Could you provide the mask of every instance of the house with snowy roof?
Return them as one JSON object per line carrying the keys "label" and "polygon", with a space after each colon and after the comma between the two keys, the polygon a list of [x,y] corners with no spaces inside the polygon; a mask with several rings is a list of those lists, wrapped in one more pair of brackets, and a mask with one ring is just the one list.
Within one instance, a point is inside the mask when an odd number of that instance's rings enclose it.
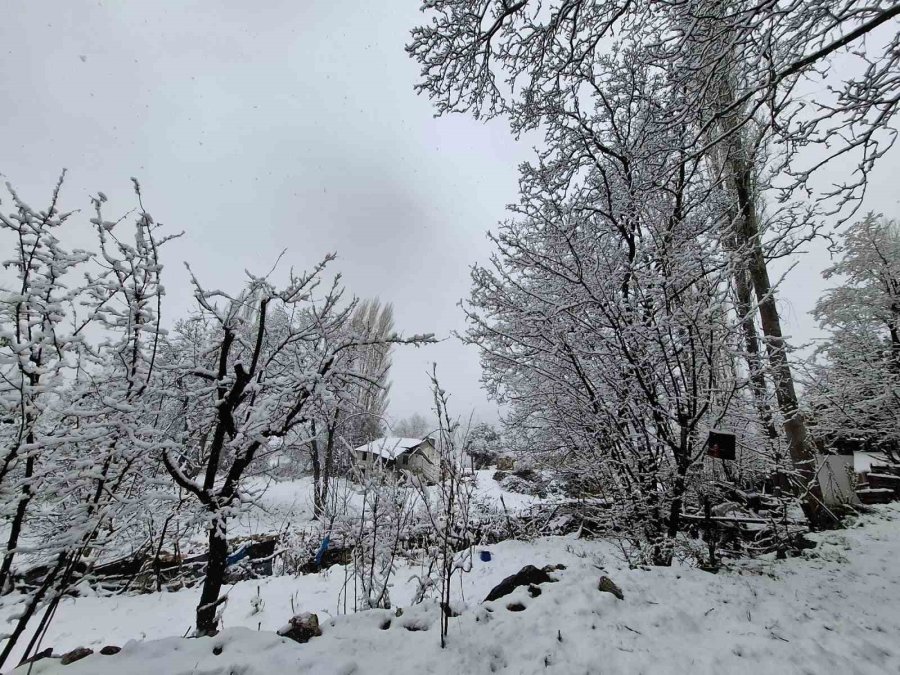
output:
{"label": "house with snowy roof", "polygon": [[418,439],[414,438],[385,437],[373,441],[357,448],[352,452],[355,467],[364,474],[369,472],[376,466],[384,467],[397,473],[408,473],[429,484],[436,483],[440,478],[440,457],[434,442],[431,438]]}

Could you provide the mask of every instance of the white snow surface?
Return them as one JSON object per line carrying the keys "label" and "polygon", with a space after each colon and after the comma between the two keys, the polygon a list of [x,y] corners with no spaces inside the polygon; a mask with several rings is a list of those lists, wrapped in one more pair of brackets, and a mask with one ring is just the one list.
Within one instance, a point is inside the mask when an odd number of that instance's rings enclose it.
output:
{"label": "white snow surface", "polygon": [[[289,527],[298,530],[320,530],[320,524],[313,520],[313,482],[311,476],[292,480],[280,481],[263,478],[252,479],[248,483],[252,496],[252,505],[248,510],[229,523],[229,536],[244,536],[282,532]],[[474,494],[480,503],[499,512],[507,511],[514,514],[520,514],[549,500],[503,489],[499,483],[493,480],[494,468],[475,471],[476,490]],[[331,490],[341,493],[348,492],[348,508],[358,511],[362,503],[354,484],[338,478]],[[203,532],[198,541],[205,544],[206,536]],[[437,489],[429,486],[429,490]],[[410,488],[414,494],[416,489]]]}
{"label": "white snow surface", "polygon": [[[54,659],[37,662],[31,672],[73,675],[267,675],[277,673],[354,674],[559,673],[563,674],[634,673],[751,674],[768,673],[851,674],[900,673],[900,573],[900,504],[881,506],[848,529],[812,535],[820,544],[800,557],[779,561],[769,558],[744,561],[717,575],[686,567],[627,569],[610,543],[568,537],[544,538],[531,542],[509,541],[490,547],[494,560],[476,564],[458,587],[460,616],[451,619],[448,646],[439,648],[439,610],[432,602],[410,608],[412,567],[401,569],[391,596],[405,610],[399,618],[391,610],[374,610],[353,614],[337,614],[337,593],[345,576],[338,566],[318,575],[240,583],[231,589],[224,617],[225,630],[214,638],[188,639],[170,636],[183,633],[191,621],[198,590],[142,596],[84,597],[64,602],[44,641],[58,654],[74,647],[129,643],[115,657],[95,654],[63,668]],[[479,603],[497,582],[527,564],[539,565],[563,562],[568,568],[553,573],[558,582],[542,585],[542,595],[532,598],[523,588],[493,603]],[[292,595],[296,611],[316,611],[324,634],[302,646],[272,633],[290,617]],[[601,574],[609,575],[624,591],[624,602],[596,589]],[[263,611],[253,614],[250,601],[258,592],[264,601]],[[524,612],[506,609],[516,601],[525,606]]]}
{"label": "white snow surface", "polygon": [[426,441],[424,439],[393,437],[384,437],[373,441],[360,447],[356,448],[355,452],[370,452],[386,459],[394,459],[405,451],[417,447]]}
{"label": "white snow surface", "polygon": [[856,473],[865,473],[870,472],[879,467],[889,463],[886,457],[883,453],[858,451],[854,453],[854,469]]}

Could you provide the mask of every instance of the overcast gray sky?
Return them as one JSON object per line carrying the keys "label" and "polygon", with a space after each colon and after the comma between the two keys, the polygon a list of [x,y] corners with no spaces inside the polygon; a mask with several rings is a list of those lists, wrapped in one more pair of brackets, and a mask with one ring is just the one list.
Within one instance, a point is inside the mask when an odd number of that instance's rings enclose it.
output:
{"label": "overcast gray sky", "polygon": [[[484,232],[504,216],[504,205],[516,199],[517,164],[531,155],[527,143],[515,143],[502,121],[485,125],[463,116],[434,119],[430,103],[412,92],[418,70],[403,50],[410,28],[421,20],[418,0],[291,0],[191,2],[0,1],[0,47],[4,104],[0,110],[0,172],[35,206],[44,200],[62,167],[70,171],[64,206],[88,207],[88,195],[102,189],[121,209],[131,205],[129,176],[141,180],[148,210],[171,231],[186,230],[167,252],[168,319],[185,313],[191,303],[182,261],[187,259],[204,283],[237,291],[242,270],[267,271],[283,248],[288,250],[283,266],[308,267],[330,250],[339,253],[338,265],[351,292],[394,302],[398,327],[407,332],[434,332],[443,337],[464,325],[457,303],[468,292],[468,267],[489,255]],[[495,414],[479,389],[478,355],[451,339],[439,345],[395,354],[391,412],[395,418],[430,408],[426,371],[435,360],[444,386],[452,393],[455,412],[489,418]],[[785,284],[782,295],[790,331],[801,341],[817,334],[807,313],[823,285],[818,275],[828,259],[820,248],[807,256]],[[894,152],[873,180],[866,208],[900,214],[896,173],[898,152]]]}

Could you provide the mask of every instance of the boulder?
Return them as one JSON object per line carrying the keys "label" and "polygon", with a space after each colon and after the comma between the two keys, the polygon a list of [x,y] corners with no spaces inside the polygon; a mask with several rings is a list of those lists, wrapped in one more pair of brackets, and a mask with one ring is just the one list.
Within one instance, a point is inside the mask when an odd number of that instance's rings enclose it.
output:
{"label": "boulder", "polygon": [[521,586],[538,585],[543,583],[556,581],[551,578],[547,572],[532,565],[527,565],[518,572],[504,579],[494,587],[485,599],[485,602],[496,600],[509,594],[517,588]]}
{"label": "boulder", "polygon": [[498,458],[496,466],[498,470],[503,471],[510,471],[514,469],[515,463],[514,458],[506,456],[502,456]]}
{"label": "boulder", "polygon": [[61,657],[60,663],[63,665],[68,665],[88,656],[93,654],[93,650],[85,647],[78,647],[68,652]]}
{"label": "boulder", "polygon": [[278,635],[289,638],[299,643],[306,643],[313,637],[321,636],[321,630],[319,624],[318,616],[314,613],[305,612],[294,616],[290,619],[289,623],[278,631]]}
{"label": "boulder", "polygon": [[598,591],[610,593],[620,600],[624,600],[624,595],[621,589],[607,576],[601,576],[598,585]]}

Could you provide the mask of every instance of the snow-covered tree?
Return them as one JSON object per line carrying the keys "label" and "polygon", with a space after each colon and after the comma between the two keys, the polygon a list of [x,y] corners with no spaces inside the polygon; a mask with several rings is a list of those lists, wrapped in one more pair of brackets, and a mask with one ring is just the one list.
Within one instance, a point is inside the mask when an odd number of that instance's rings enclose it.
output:
{"label": "snow-covered tree", "polygon": [[[765,378],[770,378],[783,423],[786,444],[808,516],[818,523],[821,514],[814,484],[814,453],[800,408],[776,301],[776,284],[769,277],[768,262],[815,234],[816,220],[797,203],[763,219],[760,192],[769,188],[786,200],[798,186],[812,189],[810,180],[820,166],[837,157],[853,157],[857,164],[851,179],[818,197],[836,199],[838,207],[861,196],[870,169],[895,138],[889,123],[897,108],[897,34],[880,30],[899,13],[894,7],[862,7],[842,1],[760,5],[745,1],[631,2],[464,0],[438,0],[422,6],[433,21],[414,29],[408,51],[422,66],[419,88],[433,100],[439,113],[470,112],[478,116],[507,116],[515,133],[543,130],[546,148],[538,170],[557,172],[548,182],[555,190],[603,158],[617,158],[608,134],[620,134],[632,118],[629,107],[647,98],[660,104],[652,125],[666,133],[645,137],[648,144],[666,144],[668,155],[707,159],[711,190],[720,190],[728,196],[731,225],[718,228],[718,235],[734,257],[739,300],[745,307],[745,342],[757,392],[765,394]],[[805,78],[826,83],[829,94],[813,102],[795,93]],[[751,331],[758,315],[768,363],[756,367],[759,342]],[[799,149],[819,144],[826,158],[810,166]],[[885,44],[888,49],[860,51],[854,48],[869,38]],[[770,435],[775,426],[764,405],[756,407]],[[828,68],[837,60],[858,61],[861,67]],[[672,181],[685,164],[669,163]],[[647,79],[654,81],[653,89],[633,85]],[[839,79],[838,73],[861,73]],[[648,147],[648,157],[661,149]]]}
{"label": "snow-covered tree", "polygon": [[482,422],[472,426],[468,434],[465,450],[466,455],[470,458],[476,468],[485,468],[496,463],[504,450],[501,434],[493,424]]}
{"label": "snow-covered tree", "polygon": [[[320,517],[328,503],[328,494],[333,478],[350,470],[349,450],[381,437],[388,400],[391,343],[387,341],[394,332],[393,309],[391,304],[382,305],[379,299],[358,301],[347,325],[350,335],[368,335],[370,342],[362,346],[349,350],[344,359],[356,375],[352,380],[342,381],[337,389],[322,397],[310,422],[308,448],[314,483],[314,512]],[[385,341],[379,345],[378,338]]]}
{"label": "snow-covered tree", "polygon": [[227,523],[241,507],[245,474],[255,459],[310,424],[318,402],[330,392],[366,378],[352,357],[357,350],[370,346],[386,348],[389,344],[422,342],[427,336],[404,337],[378,334],[370,327],[359,333],[350,326],[356,304],[344,301],[339,276],[322,291],[323,273],[334,256],[328,256],[308,274],[291,274],[287,285],[279,290],[266,278],[250,276],[245,290],[237,295],[205,290],[193,277],[198,316],[204,331],[204,347],[199,350],[173,350],[174,361],[163,366],[185,383],[186,394],[170,397],[172,407],[187,406],[185,417],[193,420],[185,433],[169,442],[163,453],[164,464],[175,482],[195,499],[204,513],[208,537],[208,564],[197,612],[197,632],[204,635],[215,632],[227,554]]}
{"label": "snow-covered tree", "polygon": [[669,564],[690,485],[704,463],[706,432],[726,421],[735,426],[746,415],[744,378],[736,374],[732,361],[741,341],[740,318],[729,308],[734,259],[719,238],[722,216],[720,194],[704,159],[673,151],[682,133],[670,120],[668,110],[651,92],[665,85],[665,77],[641,68],[638,56],[622,78],[605,83],[612,94],[591,118],[595,155],[589,155],[579,131],[549,121],[556,146],[522,171],[520,204],[513,207],[514,218],[502,224],[493,239],[497,251],[488,267],[475,267],[467,339],[480,348],[488,392],[511,409],[509,422],[535,433],[535,445],[548,453],[563,477],[580,482],[583,493],[616,505],[613,523],[644,551],[643,558],[659,564]]}
{"label": "snow-covered tree", "polygon": [[[348,428],[345,434],[352,445],[357,446],[371,441],[383,435],[384,417],[388,406],[390,386],[391,344],[381,345],[367,345],[356,350],[353,358],[358,362],[357,370],[361,376],[355,389],[355,405],[351,413],[352,419],[348,420]],[[390,303],[383,305],[379,298],[359,302],[351,319],[351,328],[358,333],[386,338],[394,332],[393,307]]]}
{"label": "snow-covered tree", "polygon": [[837,250],[838,260],[824,271],[825,278],[836,280],[841,284],[826,291],[816,304],[814,314],[829,335],[817,352],[823,359],[815,366],[809,387],[815,408],[817,425],[825,438],[843,449],[875,449],[887,451],[896,459],[900,459],[900,227],[896,222],[872,214],[846,229]]}
{"label": "snow-covered tree", "polygon": [[[836,159],[853,160],[855,171],[847,181],[830,187],[824,196],[860,198],[870,170],[897,137],[890,123],[900,104],[896,74],[900,60],[900,34],[895,27],[900,8],[889,2],[862,5],[851,0],[802,0],[761,4],[750,0],[682,0],[662,4],[653,0],[597,2],[593,0],[431,0],[421,5],[430,20],[415,28],[406,51],[422,65],[419,89],[431,98],[440,114],[469,111],[480,117],[507,115],[515,132],[535,129],[550,116],[563,115],[589,135],[592,126],[584,124],[591,99],[603,106],[608,102],[610,76],[628,59],[639,58],[642,66],[669,74],[670,80],[653,93],[670,107],[675,124],[689,123],[701,111],[707,122],[689,129],[686,147],[698,153],[759,119],[783,142],[781,165],[790,175],[787,187],[811,186],[811,178],[820,167]],[[714,73],[730,75],[729,60],[742,63],[735,96],[722,96]],[[710,139],[710,127],[727,119],[727,129]],[[799,149],[814,144],[821,152],[799,156]],[[815,98],[803,95],[816,90]]]}
{"label": "snow-covered tree", "polygon": [[0,363],[4,371],[0,386],[4,454],[0,471],[0,485],[4,498],[4,517],[8,520],[9,528],[0,575],[0,587],[6,593],[9,589],[9,578],[28,508],[39,489],[37,483],[43,473],[42,466],[56,419],[53,403],[58,401],[59,390],[64,386],[64,370],[75,366],[78,338],[66,320],[66,307],[77,298],[79,289],[68,288],[69,274],[90,259],[90,254],[84,251],[68,252],[60,243],[57,233],[72,214],[59,212],[58,201],[63,181],[61,176],[47,210],[34,210],[7,184],[15,211],[7,215],[0,215],[0,225],[9,237],[13,255],[3,260],[3,267],[15,273],[15,282],[4,289],[0,312]]}
{"label": "snow-covered tree", "polygon": [[[159,236],[157,225],[143,207],[139,185],[134,181],[139,208],[132,236],[119,236],[129,226],[103,219],[104,194],[93,198],[96,253],[65,253],[56,234],[69,217],[57,211],[61,179],[47,211],[35,212],[10,189],[17,212],[0,218],[5,230],[14,233],[15,257],[8,263],[18,271],[19,292],[5,298],[2,311],[10,313],[12,331],[5,336],[4,381],[10,388],[3,397],[14,434],[4,463],[3,480],[15,481],[15,492],[3,491],[3,511],[15,504],[2,571],[7,590],[14,584],[16,548],[26,543],[27,559],[19,562],[37,582],[27,589],[0,658],[4,662],[32,619],[43,608],[42,617],[24,653],[27,657],[41,638],[61,599],[110,547],[134,535],[134,523],[148,506],[144,494],[153,475],[151,449],[159,422],[152,383],[161,335],[159,320],[162,295],[160,249],[169,238]],[[82,285],[73,286],[70,274],[76,266],[85,273]],[[18,398],[19,406],[8,405]]]}
{"label": "snow-covered tree", "polygon": [[413,414],[394,423],[391,429],[392,435],[401,437],[418,438],[424,438],[432,434],[436,429],[434,423],[419,413],[413,413]]}

